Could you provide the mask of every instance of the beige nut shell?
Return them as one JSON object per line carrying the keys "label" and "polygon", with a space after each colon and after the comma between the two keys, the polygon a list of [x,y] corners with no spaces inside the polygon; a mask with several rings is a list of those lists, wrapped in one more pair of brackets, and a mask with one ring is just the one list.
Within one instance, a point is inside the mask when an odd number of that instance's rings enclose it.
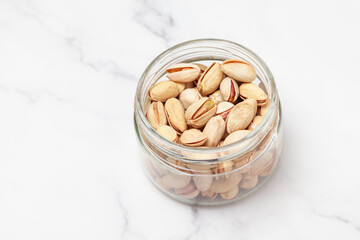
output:
{"label": "beige nut shell", "polygon": [[179,63],[171,66],[166,69],[167,73],[168,71],[167,77],[174,82],[185,83],[191,82],[198,78],[200,74],[200,69],[197,65],[189,63]]}
{"label": "beige nut shell", "polygon": [[224,61],[221,65],[221,70],[228,76],[239,82],[250,82],[254,81],[257,75],[255,70],[253,66],[246,62],[242,60],[238,59],[229,59]]}
{"label": "beige nut shell", "polygon": [[240,98],[244,99],[243,100],[247,99],[252,98],[256,99],[258,107],[266,104],[267,98],[268,98],[266,93],[259,87],[256,85],[252,83],[242,83],[239,88],[239,92]]}
{"label": "beige nut shell", "polygon": [[180,92],[179,91],[178,85],[174,82],[172,81],[163,81],[154,85],[149,89],[148,93],[148,97],[152,100],[157,101],[164,102],[170,98],[174,98],[178,96]]}

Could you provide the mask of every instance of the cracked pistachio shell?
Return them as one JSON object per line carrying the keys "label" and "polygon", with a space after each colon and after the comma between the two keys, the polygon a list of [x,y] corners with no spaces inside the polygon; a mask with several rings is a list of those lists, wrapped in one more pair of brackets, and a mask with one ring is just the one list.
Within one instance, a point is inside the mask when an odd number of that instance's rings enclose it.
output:
{"label": "cracked pistachio shell", "polygon": [[216,198],[218,194],[210,191],[205,191],[203,192],[202,190],[201,194],[204,198],[205,197],[212,199],[215,199]]}
{"label": "cracked pistachio shell", "polygon": [[200,192],[197,188],[193,183],[191,183],[186,186],[182,188],[179,188],[175,189],[175,192],[177,195],[187,199],[191,199],[196,197],[198,196]]}
{"label": "cracked pistachio shell", "polygon": [[229,177],[227,178],[221,178],[217,180],[214,180],[209,190],[210,191],[216,193],[223,193],[231,191],[234,188],[239,184],[242,178],[242,175],[237,172],[236,172],[229,174]]}
{"label": "cracked pistachio shell", "polygon": [[181,133],[185,131],[187,128],[187,126],[184,114],[184,109],[181,103],[178,99],[174,98],[171,98],[166,101],[165,106],[165,111],[168,122],[170,126],[174,128],[174,129],[177,133]]}
{"label": "cracked pistachio shell", "polygon": [[223,77],[223,74],[219,63],[214,62],[210,65],[202,75],[198,81],[197,86],[199,93],[203,96],[209,95],[218,89]]}
{"label": "cracked pistachio shell", "polygon": [[258,181],[258,177],[257,175],[249,178],[245,177],[244,176],[239,185],[240,188],[248,190],[253,188],[257,185]]}
{"label": "cracked pistachio shell", "polygon": [[204,97],[199,100],[195,102],[191,105],[188,108],[185,113],[185,117],[187,124],[195,128],[199,128],[203,127],[207,123],[209,119],[215,115],[217,108],[217,107],[212,100],[211,101],[208,97]]}
{"label": "cracked pistachio shell", "polygon": [[229,102],[222,102],[218,104],[216,114],[214,114],[220,116],[225,120],[228,115],[233,107],[236,106],[233,103]]}
{"label": "cracked pistachio shell", "polygon": [[226,200],[230,200],[235,198],[237,195],[239,191],[239,189],[237,185],[236,187],[227,192],[223,193],[221,193],[221,197]]}
{"label": "cracked pistachio shell", "polygon": [[225,140],[224,141],[223,146],[226,145],[230,144],[234,142],[238,141],[243,138],[252,131],[246,130],[239,130],[237,131],[236,131],[227,136]]}
{"label": "cracked pistachio shell", "polygon": [[197,147],[202,145],[206,142],[207,138],[206,134],[202,133],[200,130],[196,129],[192,129],[184,131],[180,138],[180,142],[184,145],[188,146]]}
{"label": "cracked pistachio shell", "polygon": [[213,181],[213,177],[205,176],[194,176],[193,179],[195,185],[201,192],[205,192],[206,191],[210,188]]}
{"label": "cracked pistachio shell", "polygon": [[252,83],[244,83],[240,85],[239,90],[240,96],[243,100],[251,98],[254,98],[257,102],[257,104],[258,106],[265,105],[267,100],[267,95],[261,88],[256,85]]}
{"label": "cracked pistachio shell", "polygon": [[190,183],[191,179],[191,177],[187,175],[182,174],[168,173],[168,174],[163,176],[159,178],[157,178],[157,182],[158,184],[166,189],[177,188],[182,188],[186,186]]}
{"label": "cracked pistachio shell", "polygon": [[148,93],[148,97],[153,100],[156,101],[164,102],[168,99],[170,98],[177,97],[179,94],[179,89],[176,83],[172,81],[163,81],[154,85],[149,89]]}
{"label": "cracked pistachio shell", "polygon": [[255,70],[253,66],[250,64],[244,61],[237,59],[227,59],[229,60],[225,60],[221,65],[221,68],[224,73],[235,80],[241,82],[250,82],[254,81],[257,75]]}
{"label": "cracked pistachio shell", "polygon": [[167,125],[163,125],[157,129],[157,132],[162,136],[170,141],[175,142],[177,142],[178,138],[177,133],[173,128]]}
{"label": "cracked pistachio shell", "polygon": [[147,116],[147,118],[152,127],[156,130],[160,127],[167,124],[167,121],[164,107],[162,103],[163,102],[154,102],[152,103],[151,103],[148,109]]}
{"label": "cracked pistachio shell", "polygon": [[198,78],[193,82],[196,86],[200,77],[201,79],[201,77],[206,70],[207,68],[208,67],[202,64],[196,63],[193,64],[197,65],[200,69],[200,74]]}
{"label": "cracked pistachio shell", "polygon": [[228,77],[226,77],[226,78],[222,80],[220,86],[220,90],[222,97],[225,101],[231,102],[235,102],[238,98],[239,94],[239,88],[237,83],[232,79]]}
{"label": "cracked pistachio shell", "polygon": [[225,101],[222,96],[220,90],[218,90],[216,91],[209,96],[209,97],[216,105],[220,104],[220,103]]}
{"label": "cracked pistachio shell", "polygon": [[194,81],[194,80],[198,78],[200,74],[200,69],[197,65],[189,63],[179,63],[171,66],[166,69],[167,73],[168,71],[167,77],[171,80],[175,82],[185,83]]}
{"label": "cracked pistachio shell", "polygon": [[230,133],[234,132],[238,130],[243,130],[247,128],[253,119],[256,113],[257,108],[257,104],[255,99],[249,99],[235,105],[230,112],[226,120],[227,128],[227,132]]}
{"label": "cracked pistachio shell", "polygon": [[205,146],[210,147],[216,147],[221,140],[223,135],[224,134],[226,125],[225,122],[221,116],[214,116],[207,122],[204,128],[203,132],[207,137],[207,141],[205,142]]}
{"label": "cracked pistachio shell", "polygon": [[247,129],[249,130],[253,130],[260,124],[264,117],[262,116],[255,116],[253,120],[250,124]]}
{"label": "cracked pistachio shell", "polygon": [[189,89],[185,89],[179,96],[179,99],[180,101],[183,105],[185,110],[192,104],[197,101],[201,98],[201,96],[198,91],[197,88],[187,88]]}

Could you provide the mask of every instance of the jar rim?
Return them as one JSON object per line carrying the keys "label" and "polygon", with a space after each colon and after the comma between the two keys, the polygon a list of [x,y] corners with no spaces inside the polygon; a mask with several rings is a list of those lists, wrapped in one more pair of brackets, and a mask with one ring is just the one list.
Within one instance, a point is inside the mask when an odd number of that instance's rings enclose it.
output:
{"label": "jar rim", "polygon": [[[184,151],[194,154],[214,154],[230,150],[256,137],[260,132],[264,132],[269,124],[270,119],[273,119],[279,99],[276,86],[273,75],[267,65],[259,56],[249,49],[235,42],[223,39],[207,38],[196,39],[180,43],[169,48],[157,56],[147,67],[140,78],[137,87],[135,99],[135,115],[137,124],[145,126],[155,140],[165,145],[171,146],[173,152],[169,152],[169,149],[165,149],[168,154],[178,155],[177,152]],[[149,72],[157,63],[177,49],[195,44],[204,44],[204,48],[212,44],[224,44],[224,43],[238,48],[246,52],[249,57],[260,65],[264,71],[266,77],[270,83],[269,86],[271,90],[270,103],[269,109],[264,118],[258,126],[243,138],[230,144],[224,146],[208,148],[201,148],[182,145],[169,141],[163,137],[150,125],[142,108],[141,98],[142,88]],[[200,164],[203,164],[226,161],[234,156],[239,154],[237,151],[221,159],[220,158],[214,159],[182,159],[184,162]],[[246,152],[248,148],[241,149],[243,154]]]}

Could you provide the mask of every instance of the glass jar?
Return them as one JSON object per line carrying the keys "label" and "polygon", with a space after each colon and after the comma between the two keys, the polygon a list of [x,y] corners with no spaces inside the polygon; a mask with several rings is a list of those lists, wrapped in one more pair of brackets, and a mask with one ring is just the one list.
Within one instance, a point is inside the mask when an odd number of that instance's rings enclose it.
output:
{"label": "glass jar", "polygon": [[[281,108],[275,82],[270,71],[264,62],[254,53],[248,49],[236,43],[225,40],[215,39],[200,39],[182,43],[167,50],[154,59],[143,73],[138,84],[135,98],[134,123],[138,139],[141,159],[146,173],[155,186],[169,196],[182,202],[198,205],[219,205],[234,202],[249,195],[261,187],[271,176],[277,166],[282,143],[282,131]],[[166,68],[173,64],[182,62],[201,63],[220,62],[226,59],[235,59],[243,60],[251,64],[257,72],[257,79],[253,82],[258,84],[268,95],[268,109],[262,122],[244,138],[229,145],[213,148],[198,148],[185,146],[169,141],[158,134],[151,126],[146,117],[146,111],[150,101],[147,96],[148,89],[159,80],[165,79]]]}

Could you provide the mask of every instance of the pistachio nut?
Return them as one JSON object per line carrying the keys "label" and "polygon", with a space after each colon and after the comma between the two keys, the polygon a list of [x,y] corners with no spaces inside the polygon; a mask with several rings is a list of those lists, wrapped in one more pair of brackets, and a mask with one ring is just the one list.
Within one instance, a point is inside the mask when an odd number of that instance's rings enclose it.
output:
{"label": "pistachio nut", "polygon": [[235,80],[241,82],[250,82],[254,81],[257,75],[255,70],[253,66],[250,64],[244,61],[237,59],[227,59],[229,60],[225,60],[221,65],[221,68],[224,73]]}
{"label": "pistachio nut", "polygon": [[239,185],[240,188],[248,190],[253,188],[257,185],[258,181],[258,176],[256,175],[254,176],[249,178],[247,177],[243,177]]}
{"label": "pistachio nut", "polygon": [[186,84],[184,83],[180,83],[176,82],[177,85],[179,90],[179,93],[181,93],[185,90],[186,86]]}
{"label": "pistachio nut", "polygon": [[223,193],[221,193],[221,197],[226,200],[229,200],[234,199],[237,195],[239,191],[239,187],[237,185],[236,187],[227,192]]}
{"label": "pistachio nut", "polygon": [[149,89],[148,93],[148,97],[153,100],[156,101],[164,102],[168,99],[177,97],[179,94],[179,89],[176,83],[172,81],[163,81],[154,85]]}
{"label": "pistachio nut", "polygon": [[187,199],[191,199],[196,197],[198,196],[200,192],[193,183],[191,183],[186,186],[181,188],[179,188],[175,189],[175,193],[180,196]]}
{"label": "pistachio nut", "polygon": [[200,74],[200,69],[197,65],[189,63],[178,63],[180,64],[175,64],[167,68],[166,71],[168,72],[167,77],[171,80],[175,82],[179,82],[184,83],[191,82],[198,78]]}
{"label": "pistachio nut", "polygon": [[218,145],[216,146],[219,147],[223,146],[224,141],[220,141]]}
{"label": "pistachio nut", "polygon": [[214,180],[213,183],[210,188],[209,191],[216,193],[223,193],[228,192],[237,186],[241,180],[242,176],[242,175],[237,172],[236,172],[229,174],[229,177],[227,178],[221,178],[217,180]]}
{"label": "pistachio nut", "polygon": [[157,129],[157,132],[162,136],[170,141],[175,142],[177,142],[178,138],[177,132],[171,127],[167,125],[163,125]]}
{"label": "pistachio nut", "polygon": [[264,117],[262,116],[255,116],[253,120],[250,124],[247,129],[249,130],[253,130],[260,124]]}
{"label": "pistachio nut", "polygon": [[239,130],[234,132],[232,132],[229,136],[228,135],[224,141],[223,145],[227,145],[232,143],[238,141],[243,138],[252,131],[246,130]]}
{"label": "pistachio nut", "polygon": [[208,97],[204,97],[199,100],[195,102],[191,105],[188,108],[185,113],[185,117],[187,124],[195,128],[200,128],[204,126],[208,121],[216,113],[217,107],[212,100],[211,101]]}
{"label": "pistachio nut", "polygon": [[204,197],[210,198],[211,199],[215,199],[216,198],[218,194],[210,191],[203,191],[205,192],[201,192],[201,195]]}
{"label": "pistachio nut", "polygon": [[222,97],[225,101],[231,102],[235,102],[238,98],[239,94],[239,88],[237,83],[232,79],[228,77],[227,77],[223,79],[220,84],[220,90]]}
{"label": "pistachio nut", "polygon": [[178,99],[174,98],[171,98],[166,101],[165,106],[165,111],[168,122],[174,129],[177,133],[181,133],[185,131],[187,128],[187,126],[184,113],[184,109],[181,103]]}
{"label": "pistachio nut", "polygon": [[225,120],[228,115],[233,107],[234,107],[234,104],[230,102],[225,102],[227,101],[223,102],[222,102],[218,104],[216,114],[214,115],[218,115],[220,116]]}
{"label": "pistachio nut", "polygon": [[[245,154],[239,157],[234,160],[234,164],[233,168],[236,169],[241,167],[248,163],[249,163],[250,159],[250,156],[248,155],[252,155],[248,153],[246,154]],[[238,170],[242,173],[246,172],[248,170],[246,169],[240,169],[242,170]]]}
{"label": "pistachio nut", "polygon": [[229,134],[238,130],[242,130],[247,128],[255,116],[256,112],[256,100],[252,98],[247,100],[246,100],[235,105],[231,110],[227,118],[226,119],[226,130]]}
{"label": "pistachio nut", "polygon": [[220,90],[218,90],[216,91],[209,96],[209,97],[216,105],[220,104],[220,103],[225,101],[222,96]]}
{"label": "pistachio nut", "polygon": [[152,102],[150,98],[147,96],[144,103],[144,109],[143,107],[144,113],[146,116],[147,114],[147,113]]}
{"label": "pistachio nut", "polygon": [[194,81],[193,83],[196,85],[197,85],[199,79],[203,74],[206,70],[207,68],[208,67],[202,64],[196,63],[193,64],[197,65],[200,69],[200,73],[199,77],[195,80]]}
{"label": "pistachio nut", "polygon": [[194,183],[197,188],[198,189],[202,192],[203,192],[207,191],[210,187],[213,181],[213,178],[208,176],[194,176],[193,179]]}
{"label": "pistachio nut", "polygon": [[170,166],[172,167],[170,168],[174,168],[180,171],[185,173],[190,174],[191,172],[186,166],[184,162],[177,159],[178,158],[169,157],[169,156],[164,158],[167,160],[163,162]]}
{"label": "pistachio nut", "polygon": [[187,88],[189,89],[185,89],[179,96],[179,99],[180,101],[183,105],[185,110],[192,104],[197,101],[201,98],[201,96],[197,89],[198,88]]}
{"label": "pistachio nut", "polygon": [[168,174],[161,177],[157,179],[157,183],[167,189],[176,188],[182,188],[186,186],[190,183],[191,179],[191,177],[187,175],[183,174],[168,173]]}
{"label": "pistachio nut", "polygon": [[268,154],[269,153],[271,152],[270,148],[271,149],[274,142],[272,136],[273,136],[273,132],[269,132],[268,134],[264,136],[262,140],[259,142],[257,146],[251,154],[251,161],[257,158],[261,155],[264,155],[265,153],[265,148]]}
{"label": "pistachio nut", "polygon": [[234,132],[234,131],[246,129],[253,119],[256,113],[256,100],[254,99],[249,99],[235,105],[230,112],[226,120],[227,126],[227,132],[230,133]]}
{"label": "pistachio nut", "polygon": [[252,117],[255,117],[257,113],[258,108],[257,103],[257,101],[255,99],[251,98],[245,100],[242,102],[245,102],[253,106],[253,107],[254,116]]}
{"label": "pistachio nut", "polygon": [[156,183],[162,188],[166,190],[170,190],[173,188],[169,186],[163,179],[163,177],[157,177],[156,179]]}
{"label": "pistachio nut", "polygon": [[266,103],[260,107],[260,110],[258,115],[265,116],[270,106],[270,101],[268,100],[266,100]]}
{"label": "pistachio nut", "polygon": [[252,83],[242,83],[239,88],[239,93],[241,98],[245,100],[245,99],[252,98],[256,99],[257,103],[258,106],[265,105],[267,100],[267,95],[261,88],[256,85]]}
{"label": "pistachio nut", "polygon": [[194,147],[203,145],[206,142],[207,138],[206,134],[202,133],[200,130],[196,129],[192,129],[188,130],[185,130],[182,134],[180,138],[180,142],[185,145]]}
{"label": "pistachio nut", "polygon": [[203,74],[206,70],[208,67],[202,64],[196,63],[193,64],[196,65],[200,68],[200,73]]}
{"label": "pistachio nut", "polygon": [[272,164],[274,157],[272,152],[265,152],[264,154],[259,157],[258,157],[255,159],[251,160],[251,161],[250,165],[246,167],[247,171],[244,174],[245,177],[249,178],[253,177],[257,175],[263,170],[265,169]]}
{"label": "pistachio nut", "polygon": [[197,85],[199,92],[202,96],[205,96],[212,93],[218,89],[221,81],[223,77],[223,74],[219,63],[214,62],[210,65],[202,75],[198,81]]}
{"label": "pistachio nut", "polygon": [[156,102],[151,103],[148,109],[147,116],[147,118],[152,127],[156,130],[160,127],[167,124],[167,121],[164,106],[162,102],[160,102],[156,101]]}
{"label": "pistachio nut", "polygon": [[[214,174],[218,174],[225,173],[231,171],[234,164],[232,161],[226,161],[228,162],[223,162],[219,163],[217,168],[216,168],[214,172],[216,173]],[[227,177],[229,176],[224,176]]]}
{"label": "pistachio nut", "polygon": [[205,146],[210,147],[216,147],[222,138],[223,134],[224,134],[226,125],[225,122],[221,116],[214,116],[208,121],[204,128],[203,132],[207,137],[207,141],[205,142]]}

